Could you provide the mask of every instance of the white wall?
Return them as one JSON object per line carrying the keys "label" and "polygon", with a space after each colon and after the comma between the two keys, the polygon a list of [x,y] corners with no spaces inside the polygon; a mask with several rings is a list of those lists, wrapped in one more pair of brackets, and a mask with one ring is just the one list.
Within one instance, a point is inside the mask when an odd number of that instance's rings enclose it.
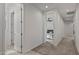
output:
{"label": "white wall", "polygon": [[79,53],[79,6],[78,4],[78,8],[77,8],[74,20],[74,24],[75,36],[75,43],[78,51]]}
{"label": "white wall", "polygon": [[63,37],[73,36],[73,23],[70,23],[64,22],[64,32],[65,36]]}
{"label": "white wall", "polygon": [[24,4],[24,35],[23,48],[23,52],[25,52],[29,51],[29,50],[34,48],[41,44],[43,42],[43,38],[42,25],[43,21],[42,23],[42,12],[35,7],[29,4]]}
{"label": "white wall", "polygon": [[0,6],[0,54],[2,54],[4,50],[4,40],[5,34],[4,36],[5,27],[4,29],[5,21],[5,4],[1,3]]}
{"label": "white wall", "polygon": [[[47,15],[45,16],[49,16],[53,18],[54,28],[53,28],[55,33],[54,36],[54,41],[53,39],[52,44],[54,44],[56,46],[59,44],[62,39],[64,35],[64,24],[63,20],[60,16],[60,14],[56,11],[58,10],[55,10],[47,12]],[[45,24],[45,32],[46,32],[47,26]],[[45,34],[45,40],[46,38],[46,33]],[[47,24],[46,18],[45,21]],[[53,25],[53,24],[52,23],[52,25]]]}

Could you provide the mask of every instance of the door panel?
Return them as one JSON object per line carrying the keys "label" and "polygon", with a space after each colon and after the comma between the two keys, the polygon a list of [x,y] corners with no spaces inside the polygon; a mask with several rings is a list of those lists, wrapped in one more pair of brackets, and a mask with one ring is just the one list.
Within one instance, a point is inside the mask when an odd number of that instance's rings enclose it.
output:
{"label": "door panel", "polygon": [[16,27],[15,32],[15,49],[20,52],[21,52],[21,45],[22,47],[21,40],[21,9],[19,4],[16,11],[15,20],[15,29]]}

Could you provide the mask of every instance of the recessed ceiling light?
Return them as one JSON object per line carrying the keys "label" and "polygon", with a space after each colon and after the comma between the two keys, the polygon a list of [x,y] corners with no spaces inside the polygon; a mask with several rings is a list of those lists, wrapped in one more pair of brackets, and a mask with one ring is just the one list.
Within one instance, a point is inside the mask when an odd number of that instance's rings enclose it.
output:
{"label": "recessed ceiling light", "polygon": [[48,8],[47,4],[45,7],[46,8]]}

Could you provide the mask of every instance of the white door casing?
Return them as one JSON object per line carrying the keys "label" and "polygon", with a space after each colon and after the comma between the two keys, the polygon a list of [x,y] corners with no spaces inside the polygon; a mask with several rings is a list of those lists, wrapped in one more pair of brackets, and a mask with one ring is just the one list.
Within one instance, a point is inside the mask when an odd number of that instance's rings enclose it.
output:
{"label": "white door casing", "polygon": [[14,48],[14,12],[12,12],[11,15],[11,48]]}

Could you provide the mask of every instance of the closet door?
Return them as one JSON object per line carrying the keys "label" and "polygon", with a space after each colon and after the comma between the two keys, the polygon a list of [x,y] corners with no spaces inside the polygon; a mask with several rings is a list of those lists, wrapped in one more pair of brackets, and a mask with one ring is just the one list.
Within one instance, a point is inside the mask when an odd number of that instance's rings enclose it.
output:
{"label": "closet door", "polygon": [[22,9],[20,4],[19,3],[16,9],[15,22],[15,29],[16,27],[15,32],[15,49],[20,52],[22,52],[22,35],[23,37],[22,28]]}

